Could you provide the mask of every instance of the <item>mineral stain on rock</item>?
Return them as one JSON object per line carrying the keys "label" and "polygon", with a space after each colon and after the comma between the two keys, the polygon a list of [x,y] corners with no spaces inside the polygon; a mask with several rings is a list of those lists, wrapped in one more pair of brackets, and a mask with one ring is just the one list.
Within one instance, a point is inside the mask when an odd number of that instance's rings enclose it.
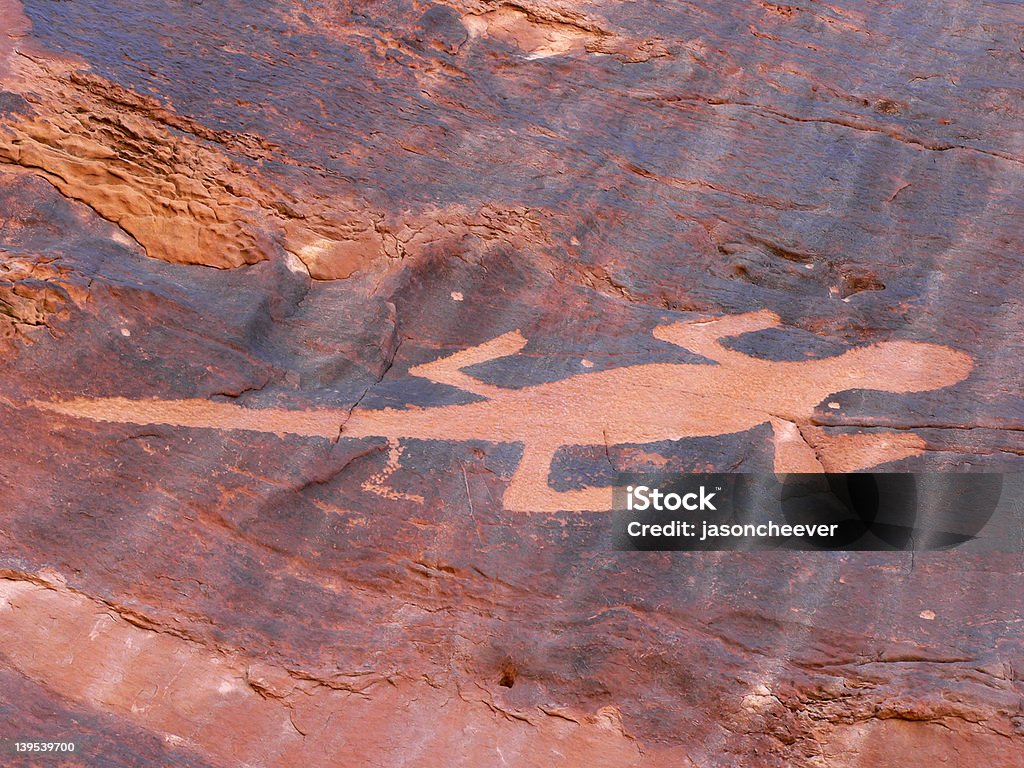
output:
{"label": "mineral stain on rock", "polygon": [[607,514],[581,513],[619,470],[758,472],[790,468],[976,471],[1020,470],[1024,447],[1022,264],[1021,9],[1012,3],[873,3],[453,1],[163,3],[153,0],[0,0],[0,620],[0,738],[81,737],[79,764],[577,766],[1017,766],[1024,751],[1020,557],[964,554],[616,553],[608,549]]}

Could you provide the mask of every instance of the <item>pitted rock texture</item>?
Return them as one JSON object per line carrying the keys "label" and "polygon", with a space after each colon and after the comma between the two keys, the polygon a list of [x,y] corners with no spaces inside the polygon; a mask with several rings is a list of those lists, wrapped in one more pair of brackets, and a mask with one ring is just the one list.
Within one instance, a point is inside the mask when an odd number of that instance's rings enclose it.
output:
{"label": "pitted rock texture", "polygon": [[[0,738],[80,738],[84,751],[45,765],[480,766],[1019,766],[1024,749],[1024,565],[1019,555],[691,554],[612,552],[608,514],[572,509],[623,470],[768,471],[775,467],[1019,472],[1024,448],[1022,373],[1024,13],[1016,3],[716,2],[164,2],[0,0],[0,635]],[[459,408],[510,392],[518,407],[482,429]],[[636,400],[614,386],[597,398],[587,376],[643,387],[643,413],[610,430]],[[815,370],[820,402],[778,372]],[[741,374],[725,389],[699,373],[731,362]],[[640,372],[685,370],[695,378],[659,383]],[[763,320],[711,336],[716,323]],[[371,430],[387,419],[421,429]]]}

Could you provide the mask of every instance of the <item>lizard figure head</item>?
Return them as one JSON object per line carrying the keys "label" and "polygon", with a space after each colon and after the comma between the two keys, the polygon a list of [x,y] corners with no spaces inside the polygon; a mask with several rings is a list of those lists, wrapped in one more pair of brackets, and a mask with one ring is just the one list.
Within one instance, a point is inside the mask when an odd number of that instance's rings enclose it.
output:
{"label": "lizard figure head", "polygon": [[907,341],[891,341],[851,350],[835,359],[840,367],[840,376],[853,381],[855,387],[897,393],[922,392],[946,387],[966,379],[973,367],[972,358],[965,353],[940,345]]}

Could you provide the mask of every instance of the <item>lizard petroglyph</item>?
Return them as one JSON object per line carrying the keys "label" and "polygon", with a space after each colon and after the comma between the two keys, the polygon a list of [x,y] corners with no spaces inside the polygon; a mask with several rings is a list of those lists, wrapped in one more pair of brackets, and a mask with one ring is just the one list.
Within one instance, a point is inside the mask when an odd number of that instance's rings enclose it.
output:
{"label": "lizard petroglyph", "polygon": [[[510,511],[582,511],[611,509],[611,489],[597,486],[559,492],[548,484],[552,458],[562,446],[631,444],[738,433],[769,423],[774,430],[774,469],[780,472],[823,471],[821,461],[801,431],[814,428],[810,421],[817,404],[836,393],[857,388],[897,393],[922,392],[950,386],[966,378],[973,367],[970,356],[942,345],[893,340],[856,348],[830,358],[782,362],[756,358],[724,347],[721,339],[778,326],[780,318],[772,312],[760,311],[699,321],[678,322],[655,327],[653,336],[708,358],[713,364],[647,363],[578,374],[558,381],[512,389],[489,384],[464,372],[465,367],[518,353],[528,341],[516,330],[482,344],[412,368],[409,373],[480,396],[484,400],[458,405],[396,409],[258,409],[207,400],[133,400],[122,398],[80,398],[57,402],[34,401],[34,406],[69,416],[100,421],[236,430],[324,437],[385,438],[393,448],[402,439],[518,443],[524,452],[502,500]],[[833,449],[853,448],[858,455],[844,464],[845,469],[862,468],[920,453],[924,442],[914,434],[834,438]]]}

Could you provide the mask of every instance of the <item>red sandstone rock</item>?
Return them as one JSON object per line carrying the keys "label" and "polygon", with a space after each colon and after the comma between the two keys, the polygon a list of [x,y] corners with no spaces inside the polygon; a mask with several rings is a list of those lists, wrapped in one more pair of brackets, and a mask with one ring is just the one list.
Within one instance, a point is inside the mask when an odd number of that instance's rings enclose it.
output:
{"label": "red sandstone rock", "polygon": [[[84,750],[64,765],[457,765],[760,766],[1019,765],[1024,749],[1023,573],[1019,556],[616,553],[605,514],[581,511],[619,470],[760,471],[774,468],[1015,470],[1024,451],[1021,324],[1021,14],[1013,4],[729,3],[184,3],[0,0],[0,415],[0,737],[81,738]],[[667,395],[647,373],[681,367],[704,385]],[[711,335],[710,318],[768,317],[779,320]],[[508,390],[518,413],[470,418]],[[372,430],[401,411],[422,434]],[[629,386],[650,399],[626,419]],[[789,378],[827,393],[808,404]],[[717,361],[726,385],[699,374]]]}

